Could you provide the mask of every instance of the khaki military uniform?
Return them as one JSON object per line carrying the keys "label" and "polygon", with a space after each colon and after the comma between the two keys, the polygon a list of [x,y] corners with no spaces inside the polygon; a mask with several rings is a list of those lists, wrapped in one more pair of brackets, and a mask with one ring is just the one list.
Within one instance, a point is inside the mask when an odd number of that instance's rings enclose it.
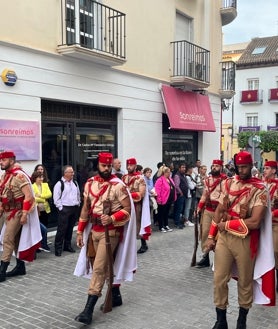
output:
{"label": "khaki military uniform", "polygon": [[136,216],[136,228],[137,236],[139,239],[139,234],[141,226],[142,212],[143,199],[145,195],[146,191],[146,183],[142,175],[137,173],[133,174],[127,174],[122,177],[122,179],[125,184],[129,189],[130,192],[134,203]]}
{"label": "khaki military uniform", "polygon": [[[251,307],[253,299],[253,277],[256,249],[258,245],[258,238],[259,234],[258,230],[249,231],[246,237],[241,236],[241,226],[238,231],[226,231],[219,233],[215,251],[214,294],[214,301],[217,308],[222,309],[226,309],[228,302],[228,283],[231,278],[233,265],[235,262],[238,272],[238,300],[239,306],[248,309]],[[218,200],[224,207],[226,202],[227,211],[224,219],[230,220],[242,218],[243,219],[251,216],[253,208],[257,206],[263,206],[267,207],[267,191],[262,183],[254,180],[247,182],[240,181],[237,177],[225,180],[224,190]]]}
{"label": "khaki military uniform", "polygon": [[22,188],[27,185],[30,184],[25,175],[19,172],[7,173],[2,175],[0,184],[1,202],[0,207],[2,214],[2,219],[6,226],[3,241],[3,252],[1,258],[2,261],[6,262],[10,262],[11,257],[13,252],[17,253],[22,225],[20,224],[21,212],[23,207],[24,195]]}
{"label": "khaki military uniform", "polygon": [[211,223],[214,217],[214,213],[216,208],[218,204],[218,200],[221,194],[223,182],[226,178],[226,175],[221,175],[217,177],[211,176],[207,177],[204,181],[204,191],[198,205],[198,208],[203,211],[201,218],[200,225],[201,229],[200,230],[200,234],[202,251],[205,251],[207,239]]}
{"label": "khaki military uniform", "polygon": [[[121,201],[127,198],[129,199],[127,188],[119,181],[115,181],[114,175],[110,181],[104,181],[101,177],[97,176],[88,180],[84,188],[84,204],[87,209],[89,216],[86,218],[79,219],[84,222],[91,221],[92,223],[91,239],[89,239],[88,250],[88,256],[93,262],[93,273],[90,282],[88,294],[91,295],[101,296],[101,292],[107,276],[107,266],[108,256],[106,250],[105,228],[101,223],[100,216],[105,213],[104,204],[105,201],[109,200],[109,213],[111,216],[113,221],[108,227],[112,253],[116,250],[123,233],[123,227],[130,217],[130,213],[124,210],[121,204]],[[115,218],[112,216],[120,211],[122,211],[121,218]],[[91,242],[94,245],[90,245]]]}

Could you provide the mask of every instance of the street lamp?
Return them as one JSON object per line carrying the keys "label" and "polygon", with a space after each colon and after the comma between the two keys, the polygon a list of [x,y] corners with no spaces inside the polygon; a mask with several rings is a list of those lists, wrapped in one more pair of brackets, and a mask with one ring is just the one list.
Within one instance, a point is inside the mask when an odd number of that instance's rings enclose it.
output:
{"label": "street lamp", "polygon": [[232,156],[232,153],[233,149],[232,151],[233,139],[233,128],[232,126],[228,126],[227,128],[229,139],[228,156],[228,161],[230,160]]}

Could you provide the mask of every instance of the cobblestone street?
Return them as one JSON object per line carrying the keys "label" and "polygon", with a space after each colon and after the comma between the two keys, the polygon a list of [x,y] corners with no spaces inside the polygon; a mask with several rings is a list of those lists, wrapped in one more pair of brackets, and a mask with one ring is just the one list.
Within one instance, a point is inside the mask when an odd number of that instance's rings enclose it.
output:
{"label": "cobblestone street", "polygon": [[[87,328],[106,329],[191,329],[195,328],[208,329],[213,327],[215,320],[215,313],[212,294],[212,278],[213,274],[211,268],[198,269],[190,267],[193,248],[194,227],[188,227],[184,229],[166,233],[154,231],[150,241],[148,253],[138,255],[138,269],[133,283],[127,283],[122,286],[123,305],[106,314],[102,313],[99,309],[104,297],[99,300],[96,306],[92,324]],[[0,329],[27,329],[82,328],[87,327],[75,321],[74,317],[83,310],[87,297],[88,280],[73,276],[73,272],[78,255],[64,252],[61,257],[55,257],[53,251],[53,244],[51,244],[51,253],[39,253],[35,262],[27,265],[27,276],[11,278],[1,284],[1,290]],[[278,329],[278,307],[265,307],[254,305],[248,315],[248,329]],[[230,282],[230,306],[228,310],[228,318],[229,328],[235,328],[238,314],[235,282]]]}

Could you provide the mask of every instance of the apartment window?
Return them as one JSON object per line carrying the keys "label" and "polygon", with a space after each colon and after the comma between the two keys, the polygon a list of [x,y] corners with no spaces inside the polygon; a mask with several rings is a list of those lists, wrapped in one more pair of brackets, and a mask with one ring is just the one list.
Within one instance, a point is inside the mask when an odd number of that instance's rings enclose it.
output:
{"label": "apartment window", "polygon": [[246,117],[247,126],[249,127],[252,126],[258,126],[258,115],[256,114],[248,114]]}
{"label": "apartment window", "polygon": [[[94,23],[93,10],[94,10],[93,6],[93,2],[90,0],[80,0],[79,3],[79,18],[78,16],[79,21],[80,31],[79,30],[80,36],[80,44],[87,48],[93,48],[93,29]],[[67,0],[66,5],[67,27],[66,26],[67,32],[67,44],[72,44],[76,43],[76,31],[75,26],[77,13],[76,15],[76,0]]]}
{"label": "apartment window", "polygon": [[94,47],[93,46],[93,23],[94,25],[93,16],[93,2],[90,0],[81,0],[80,3],[80,44],[85,47],[90,48]]}
{"label": "apartment window", "polygon": [[259,88],[259,79],[249,79],[247,80],[248,86],[248,90],[258,90]]}
{"label": "apartment window", "polygon": [[193,41],[193,22],[192,18],[189,17],[182,14],[178,12],[176,12],[176,24],[175,41],[180,41],[185,40],[191,42]]}
{"label": "apartment window", "polygon": [[252,56],[253,55],[263,54],[266,48],[267,47],[259,47],[255,48],[252,52]]}
{"label": "apartment window", "polygon": [[63,0],[65,4],[65,13],[66,45],[79,45],[84,48],[98,50],[121,58],[125,58],[126,46],[125,47],[126,29],[126,19],[125,14],[108,6],[102,4],[101,1],[89,0]]}

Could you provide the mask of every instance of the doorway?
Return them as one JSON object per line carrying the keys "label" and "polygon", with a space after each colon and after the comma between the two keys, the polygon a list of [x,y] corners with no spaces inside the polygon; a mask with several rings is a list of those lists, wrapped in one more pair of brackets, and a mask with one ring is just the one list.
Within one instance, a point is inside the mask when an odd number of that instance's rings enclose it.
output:
{"label": "doorway", "polygon": [[[111,152],[115,157],[117,154],[117,109],[91,106],[79,104],[72,104],[42,100],[42,163],[46,168],[49,179],[49,184],[52,190],[56,182],[61,179],[63,166],[70,165],[74,168],[75,174],[74,178],[78,183],[82,194],[84,185],[88,178],[92,176],[96,173],[96,161],[99,152]],[[51,222],[54,227],[56,220],[54,215],[56,208],[52,206],[53,213],[50,217],[52,218]]]}

